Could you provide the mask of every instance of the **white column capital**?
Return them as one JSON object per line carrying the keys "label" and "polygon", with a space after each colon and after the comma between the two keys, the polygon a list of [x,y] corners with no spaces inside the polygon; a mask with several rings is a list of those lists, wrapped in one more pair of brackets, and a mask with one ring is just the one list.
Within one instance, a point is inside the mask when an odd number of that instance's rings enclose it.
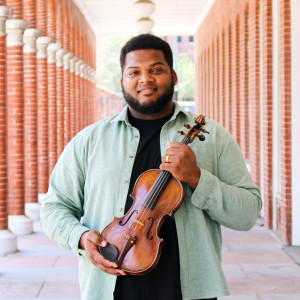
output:
{"label": "white column capital", "polygon": [[86,63],[83,62],[80,66],[79,69],[79,74],[81,78],[85,78],[85,73]]}
{"label": "white column capital", "polygon": [[76,73],[75,72],[75,66],[76,62],[80,59],[78,57],[74,56],[75,57],[71,58],[70,63],[70,72]]}
{"label": "white column capital", "polygon": [[62,48],[58,50],[57,49],[56,56],[56,66],[59,67],[63,67],[63,58],[64,56],[67,52],[68,51]]}
{"label": "white column capital", "polygon": [[68,52],[63,56],[63,62],[64,68],[65,70],[69,70],[70,68],[70,63],[71,59],[75,56],[72,53]]}
{"label": "white column capital", "polygon": [[93,75],[93,83],[96,84],[97,84],[97,74],[96,70],[94,70]]}
{"label": "white column capital", "polygon": [[61,45],[58,43],[52,43],[48,45],[47,49],[48,59],[48,63],[56,63],[56,53],[60,48],[61,50]]}
{"label": "white column capital", "polygon": [[36,28],[25,29],[23,36],[23,40],[24,44],[23,51],[26,53],[35,53],[37,48],[36,43],[37,38],[41,36],[42,34],[41,30],[35,29]]}
{"label": "white column capital", "polygon": [[5,24],[7,19],[9,18],[10,14],[10,8],[5,6],[0,6],[0,36],[6,36],[6,28]]}
{"label": "white column capital", "polygon": [[24,30],[28,27],[28,22],[23,20],[17,19],[10,19],[6,21],[7,44],[8,47],[19,46],[23,46],[23,34]]}
{"label": "white column capital", "polygon": [[79,59],[75,64],[75,75],[79,75],[80,73],[80,66],[84,63],[83,60]]}
{"label": "white column capital", "polygon": [[8,19],[13,19],[13,14],[14,8],[12,7],[8,7],[9,9],[9,15]]}
{"label": "white column capital", "polygon": [[90,66],[88,66],[87,73],[87,77],[88,81],[92,81],[92,67]]}
{"label": "white column capital", "polygon": [[37,51],[37,58],[47,58],[47,49],[48,45],[52,43],[52,38],[43,36],[44,37],[38,37],[36,41]]}

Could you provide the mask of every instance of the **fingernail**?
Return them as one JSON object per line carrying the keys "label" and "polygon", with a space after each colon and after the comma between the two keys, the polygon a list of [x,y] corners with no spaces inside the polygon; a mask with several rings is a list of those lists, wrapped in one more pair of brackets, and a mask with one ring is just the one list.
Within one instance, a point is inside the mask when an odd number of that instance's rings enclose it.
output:
{"label": "fingernail", "polygon": [[101,244],[102,247],[105,247],[106,246],[106,242],[104,241],[102,241]]}

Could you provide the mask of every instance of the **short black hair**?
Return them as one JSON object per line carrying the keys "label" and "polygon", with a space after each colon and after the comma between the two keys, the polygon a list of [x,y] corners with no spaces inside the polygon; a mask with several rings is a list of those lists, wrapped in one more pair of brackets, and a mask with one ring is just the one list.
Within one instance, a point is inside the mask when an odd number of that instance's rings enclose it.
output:
{"label": "short black hair", "polygon": [[160,50],[163,52],[165,60],[170,68],[171,72],[173,69],[173,56],[171,48],[167,42],[158,37],[151,34],[141,34],[137,36],[132,38],[122,47],[120,55],[120,62],[122,73],[123,73],[125,62],[126,57],[127,53],[137,50],[149,49]]}

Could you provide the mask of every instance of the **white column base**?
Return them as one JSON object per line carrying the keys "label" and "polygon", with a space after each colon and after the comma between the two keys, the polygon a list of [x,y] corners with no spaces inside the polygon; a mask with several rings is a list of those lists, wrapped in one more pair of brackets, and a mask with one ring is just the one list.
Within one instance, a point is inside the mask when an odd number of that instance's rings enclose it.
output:
{"label": "white column base", "polygon": [[39,194],[38,195],[38,201],[41,205],[42,204],[45,197],[46,193],[41,193]]}
{"label": "white column base", "polygon": [[34,221],[39,221],[40,219],[40,212],[41,204],[39,203],[25,203],[25,212],[26,216],[27,216]]}
{"label": "white column base", "polygon": [[9,230],[0,230],[0,256],[3,256],[9,253],[13,253],[17,251],[17,235]]}
{"label": "white column base", "polygon": [[24,215],[19,215],[15,216],[9,216],[8,219],[8,226],[10,230],[18,235],[22,235],[31,234],[33,231],[33,221],[28,217]]}

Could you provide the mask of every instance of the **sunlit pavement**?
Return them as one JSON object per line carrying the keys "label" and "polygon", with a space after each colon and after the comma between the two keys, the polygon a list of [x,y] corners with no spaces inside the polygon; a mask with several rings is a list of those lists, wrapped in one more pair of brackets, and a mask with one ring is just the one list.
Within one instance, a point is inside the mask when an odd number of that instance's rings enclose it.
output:
{"label": "sunlit pavement", "polygon": [[[224,300],[300,300],[300,266],[293,261],[281,248],[281,243],[274,234],[258,225],[248,232],[239,232],[223,228],[223,268],[230,287],[231,296],[218,298]],[[42,231],[37,221],[34,225],[34,234],[17,238],[19,252],[0,257],[0,299],[32,299],[37,298],[61,300],[71,300],[80,299],[79,284],[78,286],[77,258],[73,252],[61,249],[48,239]]]}

